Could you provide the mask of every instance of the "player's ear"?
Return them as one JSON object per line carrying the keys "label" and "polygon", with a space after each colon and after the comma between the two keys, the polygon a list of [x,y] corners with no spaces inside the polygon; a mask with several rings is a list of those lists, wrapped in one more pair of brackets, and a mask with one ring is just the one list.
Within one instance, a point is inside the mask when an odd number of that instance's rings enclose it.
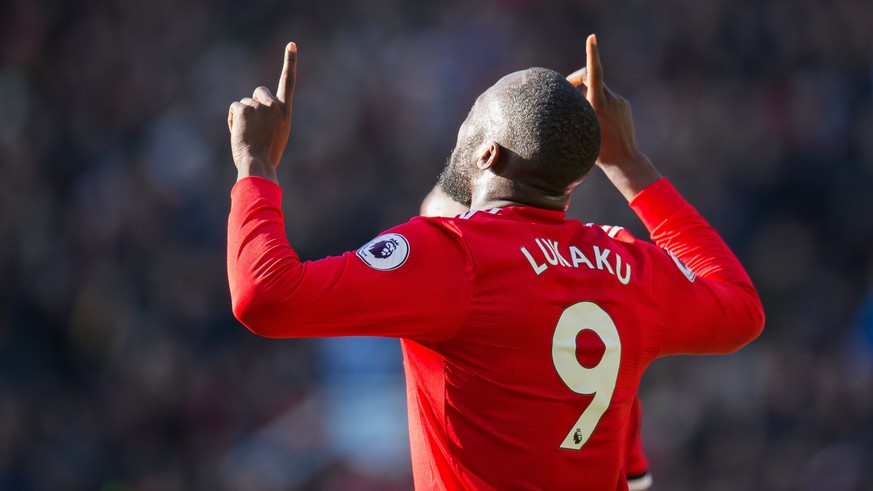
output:
{"label": "player's ear", "polygon": [[502,147],[494,141],[490,141],[483,145],[476,162],[477,168],[481,170],[485,170],[493,167],[498,161]]}

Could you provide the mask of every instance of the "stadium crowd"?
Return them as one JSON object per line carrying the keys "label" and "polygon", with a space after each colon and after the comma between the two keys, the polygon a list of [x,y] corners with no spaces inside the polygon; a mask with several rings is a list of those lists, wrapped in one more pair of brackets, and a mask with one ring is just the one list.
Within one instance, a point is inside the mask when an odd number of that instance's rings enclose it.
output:
{"label": "stadium crowd", "polygon": [[[865,490],[873,483],[873,44],[872,2],[635,0],[434,2],[341,0],[336,2],[112,1],[12,0],[0,8],[0,297],[0,489],[172,490],[177,489],[410,489],[399,353],[394,340],[274,341],[250,335],[231,315],[224,261],[226,220],[234,174],[227,138],[227,106],[257,85],[272,86],[285,42],[297,41],[300,55],[291,137],[282,174],[287,231],[302,258],[316,258],[357,248],[379,232],[414,215],[454,144],[455,132],[477,94],[507,72],[534,65],[570,72],[584,63],[584,37],[596,31],[607,68],[606,81],[633,102],[640,146],[735,249],[760,291],[769,320],[762,338],[730,357],[668,359],[654,363],[643,381],[644,438],[658,490]],[[596,172],[576,192],[569,214],[584,221],[625,225],[644,238],[644,230],[611,185]]]}

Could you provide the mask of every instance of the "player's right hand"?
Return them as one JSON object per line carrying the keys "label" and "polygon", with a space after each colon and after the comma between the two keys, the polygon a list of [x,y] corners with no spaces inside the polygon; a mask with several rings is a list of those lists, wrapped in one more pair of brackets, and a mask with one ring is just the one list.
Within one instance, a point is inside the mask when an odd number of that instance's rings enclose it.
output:
{"label": "player's right hand", "polygon": [[233,159],[239,173],[239,178],[256,175],[276,181],[276,171],[287,143],[290,131],[292,98],[296,82],[296,71],[297,51],[296,44],[291,42],[286,47],[283,67],[275,97],[267,87],[258,87],[251,97],[246,97],[231,104],[228,115],[228,123]]}

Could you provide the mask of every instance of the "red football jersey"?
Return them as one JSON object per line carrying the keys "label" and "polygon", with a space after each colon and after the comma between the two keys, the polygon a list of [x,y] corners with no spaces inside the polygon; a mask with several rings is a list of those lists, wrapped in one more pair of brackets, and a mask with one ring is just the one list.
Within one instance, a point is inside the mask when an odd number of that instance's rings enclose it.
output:
{"label": "red football jersey", "polygon": [[629,491],[650,489],[652,482],[652,478],[648,468],[648,460],[644,452],[641,436],[642,413],[641,404],[638,397],[633,400],[630,414],[627,422],[625,430],[627,434],[625,441],[625,447],[624,472],[627,477],[629,486]]}
{"label": "red football jersey", "polygon": [[627,490],[624,468],[626,426],[642,372],[653,359],[673,353],[730,353],[757,336],[764,323],[759,298],[745,271],[717,234],[665,179],[646,188],[631,204],[659,246],[636,240],[621,228],[592,226],[566,219],[564,212],[522,206],[473,211],[454,218],[416,218],[388,231],[353,253],[302,263],[285,238],[280,188],[266,179],[245,178],[233,187],[228,240],[228,270],[235,315],[253,332],[270,337],[374,335],[402,338],[415,489],[551,489]]}

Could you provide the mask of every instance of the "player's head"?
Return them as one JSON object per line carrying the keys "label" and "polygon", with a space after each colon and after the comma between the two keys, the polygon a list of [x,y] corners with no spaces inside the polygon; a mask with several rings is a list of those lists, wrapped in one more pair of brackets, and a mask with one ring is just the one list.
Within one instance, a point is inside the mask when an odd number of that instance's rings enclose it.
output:
{"label": "player's head", "polygon": [[591,168],[599,152],[600,130],[595,113],[583,95],[557,72],[543,68],[532,68],[507,75],[479,96],[459,131],[456,147],[440,177],[440,186],[454,200],[469,206],[474,195],[483,192],[506,194],[504,198],[547,208],[564,208],[573,187],[580,182]]}

